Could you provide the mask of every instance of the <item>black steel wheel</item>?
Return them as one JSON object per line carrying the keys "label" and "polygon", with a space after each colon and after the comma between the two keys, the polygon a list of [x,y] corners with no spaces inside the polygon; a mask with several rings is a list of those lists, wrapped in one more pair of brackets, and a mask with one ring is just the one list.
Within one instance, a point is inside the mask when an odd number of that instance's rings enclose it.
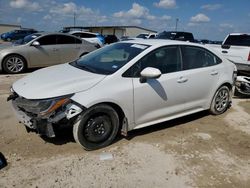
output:
{"label": "black steel wheel", "polygon": [[101,148],[106,146],[112,143],[112,142],[115,138],[117,134],[119,126],[119,118],[117,112],[111,107],[107,105],[98,105],[89,109],[82,114],[74,125],[73,130],[74,139],[82,146],[87,150],[93,150]]}

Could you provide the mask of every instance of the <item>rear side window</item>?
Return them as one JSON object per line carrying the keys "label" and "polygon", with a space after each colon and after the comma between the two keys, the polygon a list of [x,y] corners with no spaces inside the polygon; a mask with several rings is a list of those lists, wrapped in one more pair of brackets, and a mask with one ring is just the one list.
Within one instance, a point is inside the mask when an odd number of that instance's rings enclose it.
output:
{"label": "rear side window", "polygon": [[184,70],[194,69],[199,68],[211,66],[216,65],[222,62],[219,58],[207,50],[199,47],[187,46],[182,46],[181,49],[182,53],[183,69]]}
{"label": "rear side window", "polygon": [[227,45],[243,46],[250,46],[250,35],[229,35],[224,44]]}
{"label": "rear side window", "polygon": [[58,35],[57,38],[57,44],[80,44],[81,42],[82,41],[74,37],[61,35]]}

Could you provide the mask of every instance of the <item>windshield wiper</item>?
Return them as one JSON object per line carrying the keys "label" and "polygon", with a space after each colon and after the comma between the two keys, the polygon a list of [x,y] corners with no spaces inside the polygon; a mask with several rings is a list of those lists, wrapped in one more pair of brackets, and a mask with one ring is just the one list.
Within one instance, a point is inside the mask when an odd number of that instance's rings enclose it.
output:
{"label": "windshield wiper", "polygon": [[76,67],[90,72],[95,73],[96,73],[96,70],[88,66],[84,65],[78,63],[78,61],[75,61],[71,63],[70,64]]}

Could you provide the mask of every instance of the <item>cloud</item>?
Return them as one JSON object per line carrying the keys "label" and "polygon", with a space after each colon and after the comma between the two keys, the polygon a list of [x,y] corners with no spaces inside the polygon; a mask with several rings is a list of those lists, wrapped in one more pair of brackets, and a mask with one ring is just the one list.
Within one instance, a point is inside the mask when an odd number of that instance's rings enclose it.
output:
{"label": "cloud", "polygon": [[11,8],[20,9],[25,9],[31,11],[37,11],[41,10],[41,5],[40,7],[39,3],[35,2],[31,2],[28,0],[13,0],[11,1],[10,2],[10,6]]}
{"label": "cloud", "polygon": [[52,16],[50,15],[45,15],[43,18],[43,20],[51,20],[52,18]]}
{"label": "cloud", "polygon": [[210,22],[210,18],[204,14],[200,13],[198,14],[197,15],[190,18],[190,21],[193,23],[203,23]]}
{"label": "cloud", "polygon": [[113,16],[117,18],[134,18],[139,19],[139,18],[143,19],[141,18],[147,18],[145,19],[151,20],[155,19],[155,16],[149,14],[149,10],[147,8],[140,5],[136,3],[133,3],[132,8],[130,10],[126,11],[122,11],[114,13]]}
{"label": "cloud", "polygon": [[235,27],[231,24],[227,23],[224,23],[220,24],[220,27],[223,28],[231,28]]}
{"label": "cloud", "polygon": [[163,15],[160,19],[164,21],[168,21],[172,19],[172,17],[167,15]]}
{"label": "cloud", "polygon": [[160,0],[157,4],[157,2],[154,3],[154,7],[155,6],[159,8],[169,9],[177,7],[176,6],[176,1],[174,0]]}
{"label": "cloud", "polygon": [[77,8],[76,4],[72,2],[68,2],[70,3],[65,3],[54,7],[50,9],[50,13],[59,14],[71,14],[73,15],[75,11],[76,13]]}
{"label": "cloud", "polygon": [[208,4],[201,6],[201,9],[210,10],[211,11],[220,9],[222,6],[221,4]]}
{"label": "cloud", "polygon": [[20,17],[17,18],[17,23],[21,24],[19,23],[21,23],[23,19]]}

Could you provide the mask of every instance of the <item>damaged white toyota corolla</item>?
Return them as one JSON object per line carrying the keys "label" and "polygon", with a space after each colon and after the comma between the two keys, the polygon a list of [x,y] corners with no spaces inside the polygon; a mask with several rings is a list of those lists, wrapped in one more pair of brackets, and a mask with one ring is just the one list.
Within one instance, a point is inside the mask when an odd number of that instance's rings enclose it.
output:
{"label": "damaged white toyota corolla", "polygon": [[15,82],[12,87],[12,93],[9,97],[19,120],[26,126],[27,130],[33,130],[39,134],[51,137],[55,136],[55,129],[64,125],[73,126],[73,134],[76,141],[86,149],[91,150],[110,145],[120,131],[125,136],[128,131],[205,110],[209,110],[213,114],[220,114],[226,111],[231,102],[231,94],[236,74],[236,66],[204,46],[187,42],[149,39],[151,40],[135,40],[116,43],[95,51],[76,61],[39,70]]}

